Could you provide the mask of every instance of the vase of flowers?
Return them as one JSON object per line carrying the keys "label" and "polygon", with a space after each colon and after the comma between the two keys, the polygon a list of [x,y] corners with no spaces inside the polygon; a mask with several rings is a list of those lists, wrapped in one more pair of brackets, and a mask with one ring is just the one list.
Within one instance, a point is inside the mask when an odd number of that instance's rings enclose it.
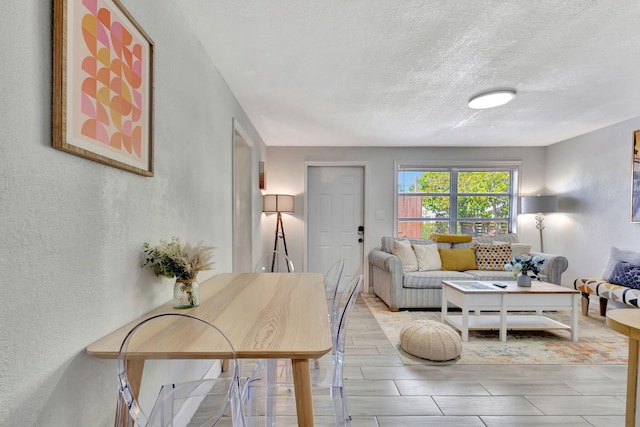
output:
{"label": "vase of flowers", "polygon": [[173,308],[190,308],[198,306],[200,303],[199,284],[197,279],[176,279],[173,292]]}
{"label": "vase of flowers", "polygon": [[543,270],[546,260],[538,256],[528,257],[530,256],[521,256],[512,258],[509,263],[505,264],[504,269],[508,271],[513,271],[518,286],[526,287],[530,287],[532,278],[540,281],[539,273]]}
{"label": "vase of flowers", "polygon": [[176,236],[169,241],[160,241],[159,245],[153,247],[146,241],[143,246],[141,267],[147,267],[153,270],[156,275],[171,278],[176,278],[173,295],[173,308],[189,308],[198,306],[200,302],[199,287],[197,275],[200,270],[209,270],[213,268],[213,247],[204,245],[200,242],[194,246],[187,242],[183,244]]}

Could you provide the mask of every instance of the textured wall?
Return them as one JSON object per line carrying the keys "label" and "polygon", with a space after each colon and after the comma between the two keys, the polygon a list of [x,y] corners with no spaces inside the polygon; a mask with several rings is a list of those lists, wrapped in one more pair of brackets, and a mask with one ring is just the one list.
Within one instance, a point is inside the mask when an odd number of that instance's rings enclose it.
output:
{"label": "textured wall", "polygon": [[630,223],[631,180],[633,131],[640,128],[640,118],[636,118],[550,146],[547,150],[547,186],[560,197],[559,202],[561,213],[549,215],[546,221],[545,244],[568,257],[569,269],[563,276],[563,282],[571,283],[578,277],[600,277],[608,258],[611,245],[640,252],[640,224]]}
{"label": "textured wall", "polygon": [[203,240],[216,246],[216,270],[202,273],[201,278],[232,269],[232,117],[236,118],[256,145],[256,164],[263,146],[257,134],[171,0],[128,0],[124,2],[155,43],[155,177],[147,178],[106,166],[51,148],[51,3],[38,0],[4,0],[0,9],[2,20],[0,27],[0,165],[0,270],[2,274],[0,296],[0,426],[111,426],[116,394],[114,362],[95,359],[84,354],[86,345],[171,298],[171,281],[158,279],[138,266],[141,243],[147,240],[155,241],[175,235],[193,241]]}

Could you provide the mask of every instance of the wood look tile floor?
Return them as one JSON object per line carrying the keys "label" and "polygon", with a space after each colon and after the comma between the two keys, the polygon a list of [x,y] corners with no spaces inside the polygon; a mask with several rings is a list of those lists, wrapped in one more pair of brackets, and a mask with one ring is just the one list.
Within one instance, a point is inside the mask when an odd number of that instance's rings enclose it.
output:
{"label": "wood look tile floor", "polygon": [[[366,304],[359,298],[354,307],[348,326],[345,376],[345,388],[352,414],[351,425],[355,427],[435,426],[448,427],[580,426],[615,427],[625,425],[626,365],[450,365],[446,366],[404,365],[378,325]],[[293,393],[283,388],[279,393],[277,408],[277,426],[297,426]],[[314,390],[314,412],[317,426],[333,426],[331,399],[327,394]]]}

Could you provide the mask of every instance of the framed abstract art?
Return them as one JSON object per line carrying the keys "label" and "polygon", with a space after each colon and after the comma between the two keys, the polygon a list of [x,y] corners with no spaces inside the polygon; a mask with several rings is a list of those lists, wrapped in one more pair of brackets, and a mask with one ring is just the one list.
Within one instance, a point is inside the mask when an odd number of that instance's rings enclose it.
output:
{"label": "framed abstract art", "polygon": [[634,132],[632,151],[632,172],[631,195],[631,223],[640,223],[640,130]]}
{"label": "framed abstract art", "polygon": [[53,67],[53,117],[52,144],[54,148],[105,164],[145,176],[153,176],[153,42],[118,0],[54,0]]}

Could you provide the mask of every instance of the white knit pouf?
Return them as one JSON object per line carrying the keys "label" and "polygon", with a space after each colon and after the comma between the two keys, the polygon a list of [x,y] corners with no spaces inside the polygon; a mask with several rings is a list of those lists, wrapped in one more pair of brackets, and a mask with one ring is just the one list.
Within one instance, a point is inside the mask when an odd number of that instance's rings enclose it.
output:
{"label": "white knit pouf", "polygon": [[462,341],[457,331],[451,327],[440,322],[423,319],[414,321],[403,327],[400,333],[400,344],[402,349],[409,354],[425,359],[436,361],[446,361],[454,359],[458,357],[462,350]]}

